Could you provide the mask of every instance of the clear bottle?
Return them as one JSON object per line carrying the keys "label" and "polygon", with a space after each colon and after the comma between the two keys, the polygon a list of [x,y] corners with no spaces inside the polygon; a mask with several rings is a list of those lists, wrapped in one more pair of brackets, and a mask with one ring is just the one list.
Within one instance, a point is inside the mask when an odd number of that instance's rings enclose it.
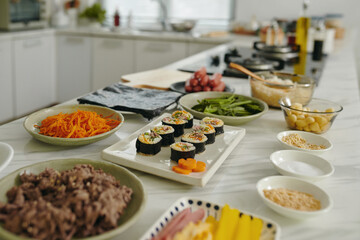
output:
{"label": "clear bottle", "polygon": [[307,47],[308,31],[311,22],[309,17],[307,15],[307,9],[310,2],[310,0],[303,0],[303,11],[301,15],[298,19],[296,25],[296,44],[300,46],[300,51],[303,52],[307,52]]}

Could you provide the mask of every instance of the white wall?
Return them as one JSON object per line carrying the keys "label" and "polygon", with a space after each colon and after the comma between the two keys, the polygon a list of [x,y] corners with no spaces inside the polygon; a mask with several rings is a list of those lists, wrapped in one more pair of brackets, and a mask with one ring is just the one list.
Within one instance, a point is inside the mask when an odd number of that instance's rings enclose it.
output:
{"label": "white wall", "polygon": [[[244,22],[251,20],[251,16],[255,14],[258,20],[262,21],[267,20],[271,20],[273,17],[291,19],[296,19],[301,12],[303,0],[235,0],[236,2],[235,19]],[[341,13],[345,16],[343,21],[345,26],[360,27],[360,0],[311,0],[308,12],[310,16],[314,15],[319,16],[328,13]]]}

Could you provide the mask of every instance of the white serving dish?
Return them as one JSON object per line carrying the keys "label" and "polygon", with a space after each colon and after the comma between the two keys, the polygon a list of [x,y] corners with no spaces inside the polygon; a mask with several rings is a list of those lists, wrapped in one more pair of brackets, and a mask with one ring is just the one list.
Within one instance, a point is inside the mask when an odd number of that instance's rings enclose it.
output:
{"label": "white serving dish", "polygon": [[[319,216],[329,211],[333,207],[333,202],[329,195],[321,188],[316,185],[304,180],[295,177],[285,176],[270,176],[262,179],[258,181],[257,186],[258,193],[266,205],[278,213],[284,216],[295,219],[307,219],[313,217]],[[285,188],[290,190],[294,190],[311,194],[315,198],[321,202],[321,209],[314,211],[303,211],[287,208],[275,203],[264,196],[263,190],[267,189],[268,190],[275,189],[278,188]]]}
{"label": "white serving dish", "polygon": [[0,172],[9,164],[12,159],[14,154],[14,150],[13,149],[10,145],[6,143],[0,142]]}
{"label": "white serving dish", "polygon": [[330,176],[334,173],[334,168],[331,163],[324,159],[316,155],[309,153],[301,151],[293,150],[282,150],[274,152],[270,156],[270,160],[274,167],[280,174],[288,176],[292,176],[300,178],[311,181],[317,181],[326,178]]}
{"label": "white serving dish", "polygon": [[[178,213],[185,209],[190,207],[191,211],[195,211],[201,208],[205,210],[205,214],[204,219],[205,219],[209,216],[214,216],[216,220],[219,220],[221,215],[222,207],[221,205],[203,200],[185,197],[179,199],[174,203],[168,209],[148,230],[139,240],[150,240],[159,233],[174,216]],[[280,238],[281,230],[279,225],[273,221],[257,215],[247,212],[240,210],[240,212],[263,220],[263,226],[262,233],[260,237],[261,240],[271,240],[269,239],[279,240]]]}
{"label": "white serving dish", "polygon": [[[332,149],[333,145],[332,144],[329,140],[322,136],[312,133],[301,131],[284,131],[277,134],[277,138],[280,143],[286,148],[288,149],[299,150],[315,154],[321,154]],[[318,150],[313,150],[301,148],[288,144],[282,141],[282,137],[287,136],[291,134],[297,134],[299,135],[309,143],[319,145],[323,145],[327,148],[324,149]]]}
{"label": "white serving dish", "polygon": [[[172,115],[168,113],[165,113],[147,125],[135,132],[130,136],[107,148],[102,151],[102,156],[104,159],[120,165],[138,170],[162,177],[176,181],[192,185],[203,186],[206,184],[228,156],[242,139],[245,135],[245,129],[237,127],[224,126],[224,134],[218,135],[217,134],[215,143],[206,146],[206,150],[202,153],[195,155],[195,159],[206,163],[206,171],[197,173],[193,172],[188,175],[179,174],[172,171],[172,166],[178,164],[174,161],[170,160],[170,147],[163,147],[159,153],[153,156],[146,156],[137,154],[135,144],[137,138],[139,134],[148,131],[155,126],[161,125],[161,119]],[[198,124],[199,120],[194,120],[194,124]],[[191,131],[191,129],[185,129],[185,133]],[[176,141],[180,141],[180,136],[174,140]]]}

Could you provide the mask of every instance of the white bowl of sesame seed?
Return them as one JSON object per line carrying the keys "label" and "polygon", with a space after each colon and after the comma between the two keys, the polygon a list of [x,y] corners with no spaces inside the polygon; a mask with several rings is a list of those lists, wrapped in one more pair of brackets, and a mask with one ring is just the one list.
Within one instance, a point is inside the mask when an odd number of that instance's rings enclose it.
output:
{"label": "white bowl of sesame seed", "polygon": [[315,154],[321,154],[332,149],[333,145],[329,140],[324,137],[317,134],[301,131],[284,131],[277,134],[277,138],[280,143],[287,149],[299,150],[309,152]]}

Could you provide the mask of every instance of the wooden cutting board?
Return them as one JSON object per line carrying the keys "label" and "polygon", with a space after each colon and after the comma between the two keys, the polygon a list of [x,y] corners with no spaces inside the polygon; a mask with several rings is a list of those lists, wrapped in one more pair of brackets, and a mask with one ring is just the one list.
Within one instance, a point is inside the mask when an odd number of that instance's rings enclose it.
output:
{"label": "wooden cutting board", "polygon": [[168,90],[171,84],[182,81],[186,81],[192,74],[190,73],[167,69],[156,69],[154,70],[146,71],[122,76],[121,80],[128,86],[146,88],[165,90]]}

